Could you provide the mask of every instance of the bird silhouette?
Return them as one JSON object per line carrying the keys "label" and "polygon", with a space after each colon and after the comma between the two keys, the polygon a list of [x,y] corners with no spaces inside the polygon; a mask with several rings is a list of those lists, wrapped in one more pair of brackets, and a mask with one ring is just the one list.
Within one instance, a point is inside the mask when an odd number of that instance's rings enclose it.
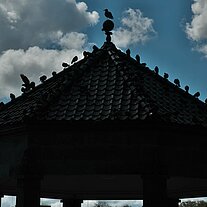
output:
{"label": "bird silhouette", "polygon": [[98,51],[99,48],[95,45],[93,45],[93,52],[94,52]]}
{"label": "bird silhouette", "polygon": [[90,52],[84,51],[83,50],[83,55],[85,59],[86,57],[90,56]]}
{"label": "bird silhouette", "polygon": [[108,9],[104,9],[105,13],[105,16],[110,19],[113,19],[113,15],[112,14]]}
{"label": "bird silhouette", "polygon": [[136,61],[140,64],[140,56],[137,54],[135,57]]}
{"label": "bird silhouette", "polygon": [[126,52],[127,56],[130,57],[130,53],[131,53],[130,49],[127,49]]}
{"label": "bird silhouette", "polygon": [[24,83],[24,84],[21,85],[27,87],[30,83],[29,79],[23,74],[20,74],[20,76],[22,80]]}
{"label": "bird silhouette", "polygon": [[185,88],[186,93],[190,92],[189,91],[189,86],[186,85]]}
{"label": "bird silhouette", "polygon": [[64,62],[62,63],[62,67],[64,67],[65,68],[70,66],[68,63]]}
{"label": "bird silhouette", "polygon": [[193,96],[196,98],[198,98],[200,95],[199,91],[198,93],[197,91]]}
{"label": "bird silhouette", "polygon": [[30,84],[30,88],[33,89],[35,88],[35,82],[31,82]]}
{"label": "bird silhouette", "polygon": [[179,79],[174,79],[174,82],[176,86],[180,87],[180,83]]}
{"label": "bird silhouette", "polygon": [[57,75],[56,71],[53,71],[52,74],[53,77]]}
{"label": "bird silhouette", "polygon": [[166,73],[164,73],[164,78],[167,79],[168,79],[169,75]]}
{"label": "bird silhouette", "polygon": [[154,71],[156,74],[159,74],[159,70],[158,66],[155,66]]}
{"label": "bird silhouette", "polygon": [[78,59],[78,57],[76,56],[74,56],[71,62],[71,64],[77,61]]}
{"label": "bird silhouette", "polygon": [[10,93],[10,97],[12,101],[13,100],[15,99],[15,95],[12,93]]}
{"label": "bird silhouette", "polygon": [[43,83],[47,78],[47,76],[46,75],[42,75],[40,78],[40,81]]}

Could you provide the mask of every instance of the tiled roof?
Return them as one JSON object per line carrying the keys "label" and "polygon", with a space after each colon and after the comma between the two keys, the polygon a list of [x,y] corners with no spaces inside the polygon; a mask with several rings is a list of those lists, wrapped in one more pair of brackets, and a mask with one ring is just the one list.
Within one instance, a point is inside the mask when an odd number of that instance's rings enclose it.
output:
{"label": "tiled roof", "polygon": [[146,64],[142,64],[128,55],[117,49],[113,43],[109,42],[104,44],[101,48],[92,52],[86,57],[70,66],[59,73],[55,74],[50,78],[27,93],[24,93],[20,96],[6,104],[0,111],[0,126],[15,124],[20,123],[29,117],[38,120],[93,120],[97,121],[106,120],[143,120],[153,116],[165,122],[172,123],[190,125],[200,125],[207,126],[207,109],[206,104],[201,101],[171,82],[166,78],[162,77],[146,66]]}

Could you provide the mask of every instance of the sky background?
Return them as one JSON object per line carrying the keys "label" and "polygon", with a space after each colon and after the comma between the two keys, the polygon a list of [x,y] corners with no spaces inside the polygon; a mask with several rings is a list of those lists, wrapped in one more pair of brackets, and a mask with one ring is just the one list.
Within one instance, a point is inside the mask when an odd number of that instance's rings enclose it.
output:
{"label": "sky background", "polygon": [[[155,66],[159,67],[161,76],[165,72],[169,74],[169,80],[172,81],[176,78],[180,80],[182,89],[186,85],[190,85],[190,93],[193,94],[198,91],[201,93],[200,99],[203,101],[207,98],[207,0],[176,0],[172,1],[160,0],[89,0],[82,1],[72,0],[0,0],[0,101],[6,102],[10,101],[9,94],[13,93],[17,96],[21,95],[21,84],[20,74],[25,74],[31,81],[35,81],[36,85],[40,84],[39,78],[43,74],[50,78],[52,71],[58,72],[62,70],[62,62],[70,62],[76,54],[80,60],[84,50],[91,51],[94,44],[101,48],[105,40],[105,34],[101,31],[103,22],[106,20],[103,10],[107,8],[113,13],[115,26],[113,33],[112,40],[118,48],[124,51],[130,47],[132,58],[138,53],[141,58],[141,62],[145,62],[149,68],[153,70]],[[3,207],[8,207],[14,199],[6,196],[3,200]]]}

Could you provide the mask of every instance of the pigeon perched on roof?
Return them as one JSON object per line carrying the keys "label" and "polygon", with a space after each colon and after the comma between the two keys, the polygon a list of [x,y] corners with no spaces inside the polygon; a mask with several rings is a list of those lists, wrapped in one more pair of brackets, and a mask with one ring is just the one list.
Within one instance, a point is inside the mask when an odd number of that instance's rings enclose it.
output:
{"label": "pigeon perched on roof", "polygon": [[135,57],[136,61],[140,64],[140,56],[137,54]]}
{"label": "pigeon perched on roof", "polygon": [[105,16],[110,19],[113,19],[113,15],[112,14],[108,9],[104,9],[105,13]]}
{"label": "pigeon perched on roof", "polygon": [[20,76],[22,80],[24,83],[23,85],[22,83],[22,86],[26,86],[25,87],[29,85],[30,83],[29,79],[23,74],[20,74]]}
{"label": "pigeon perched on roof", "polygon": [[10,97],[12,101],[13,100],[15,99],[15,95],[12,93],[10,93]]}
{"label": "pigeon perched on roof", "polygon": [[95,45],[93,45],[93,52],[94,52],[98,51],[99,48]]}
{"label": "pigeon perched on roof", "polygon": [[167,79],[168,79],[169,75],[166,73],[164,73],[164,78]]}
{"label": "pigeon perched on roof", "polygon": [[53,77],[57,75],[56,71],[53,71],[52,74]]}
{"label": "pigeon perched on roof", "polygon": [[84,51],[83,50],[83,55],[85,59],[86,57],[90,56],[90,52]]}
{"label": "pigeon perched on roof", "polygon": [[190,92],[189,91],[189,86],[186,85],[185,88],[186,93]]}
{"label": "pigeon perched on roof", "polygon": [[159,74],[159,70],[158,66],[155,66],[154,71],[156,74]]}
{"label": "pigeon perched on roof", "polygon": [[128,57],[130,57],[130,53],[131,53],[129,48],[128,50],[127,48],[126,53]]}
{"label": "pigeon perched on roof", "polygon": [[68,63],[64,62],[63,61],[62,66],[65,68],[70,66]]}
{"label": "pigeon perched on roof", "polygon": [[31,82],[30,84],[30,88],[33,89],[35,88],[35,82]]}
{"label": "pigeon perched on roof", "polygon": [[77,61],[78,59],[78,57],[76,56],[74,56],[71,62],[71,64]]}
{"label": "pigeon perched on roof", "polygon": [[47,77],[48,76],[44,75],[40,77],[40,81],[43,83],[47,78]]}
{"label": "pigeon perched on roof", "polygon": [[200,95],[199,91],[198,93],[197,91],[193,96],[196,98],[198,98]]}
{"label": "pigeon perched on roof", "polygon": [[179,79],[174,79],[174,82],[176,86],[180,87],[180,83]]}

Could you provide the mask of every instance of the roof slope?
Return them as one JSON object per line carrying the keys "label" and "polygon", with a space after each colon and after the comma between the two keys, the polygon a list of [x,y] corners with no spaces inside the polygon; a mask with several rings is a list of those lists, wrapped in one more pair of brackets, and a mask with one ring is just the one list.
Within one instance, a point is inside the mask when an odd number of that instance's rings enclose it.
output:
{"label": "roof slope", "polygon": [[106,42],[100,49],[94,51],[88,56],[60,72],[36,87],[28,93],[24,93],[19,97],[5,105],[0,112],[0,126],[20,123],[29,117],[39,120],[93,120],[97,121],[106,120],[129,120],[144,119],[155,116],[163,121],[181,124],[200,125],[207,126],[207,121],[206,104],[202,102],[166,79],[160,76],[148,68],[145,64],[141,64],[126,54],[117,49],[114,44],[110,42]]}

